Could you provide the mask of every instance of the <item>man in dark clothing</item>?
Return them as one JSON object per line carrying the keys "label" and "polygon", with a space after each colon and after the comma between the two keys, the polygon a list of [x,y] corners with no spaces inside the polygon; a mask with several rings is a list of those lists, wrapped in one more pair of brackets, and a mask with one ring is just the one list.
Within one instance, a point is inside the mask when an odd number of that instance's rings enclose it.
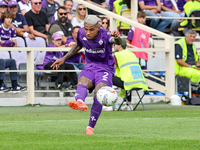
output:
{"label": "man in dark clothing", "polygon": [[58,32],[63,36],[63,40],[62,41],[64,45],[67,39],[67,37],[71,36],[72,34],[72,28],[73,28],[71,23],[68,19],[67,15],[67,11],[65,7],[61,6],[60,6],[58,10],[58,19],[52,23],[49,29],[48,42],[50,44],[52,43],[51,39],[51,35],[53,35],[53,33]]}
{"label": "man in dark clothing", "polygon": [[42,37],[46,39],[47,39],[47,36],[48,32],[47,32],[49,28],[49,25],[47,17],[45,13],[41,11],[41,0],[32,0],[31,4],[32,8],[30,11],[25,14],[25,17],[29,27],[31,33],[35,35],[35,36]]}
{"label": "man in dark clothing", "polygon": [[[85,0],[85,1],[100,7],[105,9],[108,10],[107,6],[105,2],[105,0]],[[95,11],[90,9],[88,9],[88,14],[99,15],[101,15],[101,13]]]}

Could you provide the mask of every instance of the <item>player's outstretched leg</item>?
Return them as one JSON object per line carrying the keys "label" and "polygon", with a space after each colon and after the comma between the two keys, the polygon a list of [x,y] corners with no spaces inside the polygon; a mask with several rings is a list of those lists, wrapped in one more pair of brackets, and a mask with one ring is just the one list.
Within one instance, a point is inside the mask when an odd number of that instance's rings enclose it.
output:
{"label": "player's outstretched leg", "polygon": [[94,134],[93,131],[98,119],[100,115],[102,110],[102,106],[98,101],[96,97],[94,97],[94,102],[91,109],[91,113],[89,122],[88,126],[86,130],[86,134]]}
{"label": "player's outstretched leg", "polygon": [[71,101],[67,104],[73,109],[76,109],[84,111],[87,111],[88,107],[85,103],[85,99],[87,96],[87,87],[84,85],[81,84],[77,85],[77,91],[76,89],[75,97],[76,101]]}

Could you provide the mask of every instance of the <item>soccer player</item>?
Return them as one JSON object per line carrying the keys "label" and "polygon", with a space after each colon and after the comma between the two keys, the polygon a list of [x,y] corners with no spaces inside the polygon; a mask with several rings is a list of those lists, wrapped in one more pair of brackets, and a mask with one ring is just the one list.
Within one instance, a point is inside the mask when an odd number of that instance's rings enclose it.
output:
{"label": "soccer player", "polygon": [[87,64],[86,65],[79,76],[77,88],[75,95],[76,101],[70,101],[68,104],[71,108],[85,111],[89,108],[85,103],[85,99],[87,96],[87,88],[91,93],[94,88],[94,102],[92,106],[91,111],[89,123],[88,127],[86,129],[86,134],[94,134],[93,131],[97,121],[101,113],[102,109],[102,105],[98,101],[96,97],[98,91],[101,87],[106,86],[112,86],[112,77],[114,73],[114,60],[112,54],[112,43],[119,45],[121,44],[121,39],[119,36],[119,32],[115,31],[110,33],[108,30],[100,28],[97,17],[93,15],[88,15],[84,21],[84,27],[79,29],[77,37],[77,44],[62,58],[57,60],[50,66],[57,69],[60,65],[64,63],[64,61],[75,54],[84,46],[86,59]]}

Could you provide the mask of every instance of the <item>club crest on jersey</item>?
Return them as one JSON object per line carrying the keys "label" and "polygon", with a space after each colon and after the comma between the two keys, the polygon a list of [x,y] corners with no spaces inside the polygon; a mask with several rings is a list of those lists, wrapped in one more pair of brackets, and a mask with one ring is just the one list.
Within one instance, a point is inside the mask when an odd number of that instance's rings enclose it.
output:
{"label": "club crest on jersey", "polygon": [[9,30],[10,35],[11,34],[11,30]]}
{"label": "club crest on jersey", "polygon": [[99,44],[102,45],[103,44],[103,40],[101,39],[100,38]]}
{"label": "club crest on jersey", "polygon": [[84,36],[82,40],[87,41],[87,38],[85,37]]}

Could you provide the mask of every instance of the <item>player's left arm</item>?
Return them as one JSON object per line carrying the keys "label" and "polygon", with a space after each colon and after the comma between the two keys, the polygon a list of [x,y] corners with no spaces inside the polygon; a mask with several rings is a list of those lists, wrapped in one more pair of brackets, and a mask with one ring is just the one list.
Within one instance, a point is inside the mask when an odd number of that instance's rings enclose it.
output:
{"label": "player's left arm", "polygon": [[119,36],[119,32],[117,31],[112,31],[110,34],[110,36],[115,37],[111,39],[110,42],[114,44],[121,45],[122,41],[122,40]]}

